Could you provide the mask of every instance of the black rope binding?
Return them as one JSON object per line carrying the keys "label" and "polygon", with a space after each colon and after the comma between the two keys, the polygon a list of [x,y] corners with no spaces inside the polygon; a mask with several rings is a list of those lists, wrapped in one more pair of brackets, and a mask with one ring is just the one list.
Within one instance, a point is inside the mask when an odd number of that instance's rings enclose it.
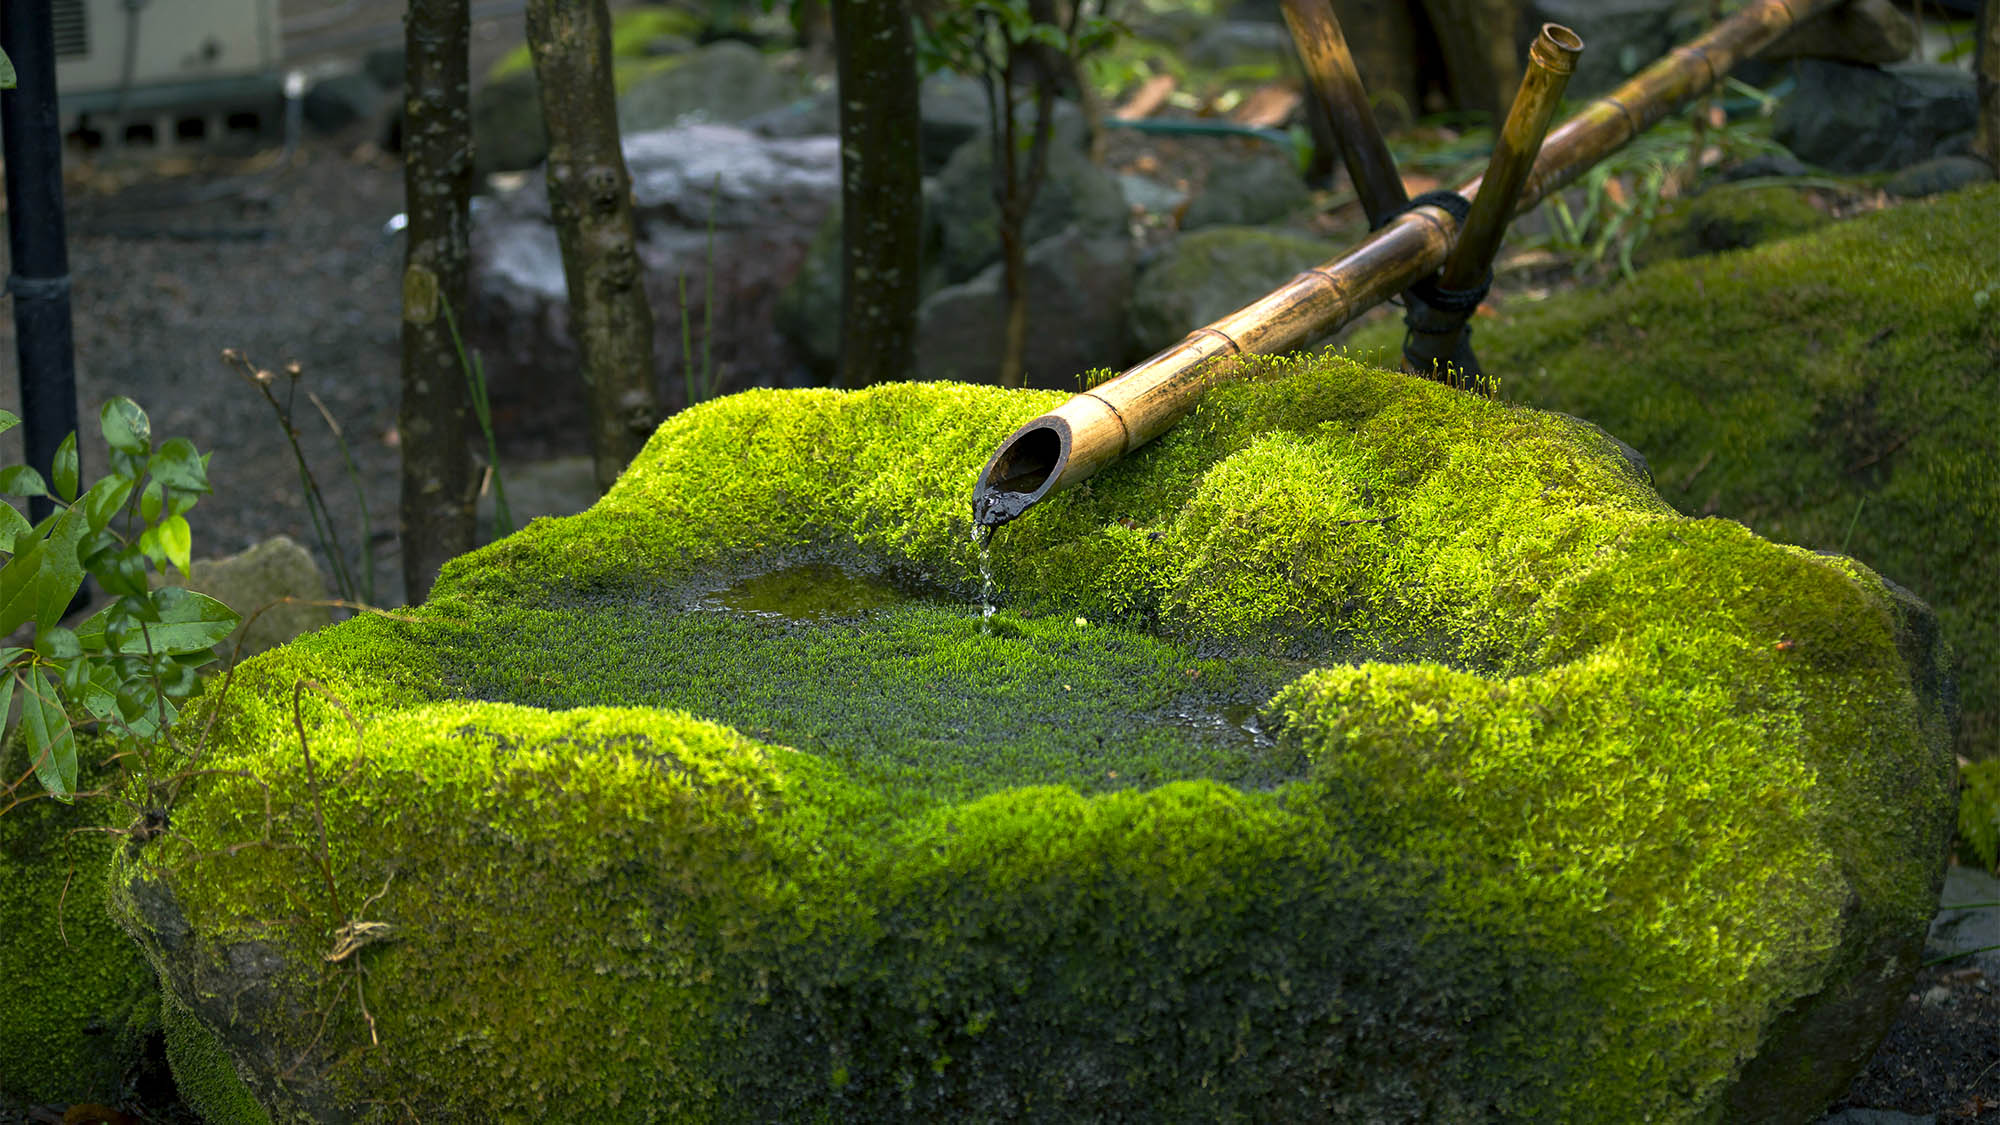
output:
{"label": "black rope binding", "polygon": [[[1420,369],[1427,357],[1412,355],[1412,337],[1455,334],[1459,343],[1451,356],[1443,358],[1443,370],[1433,377],[1461,389],[1482,390],[1484,379],[1470,345],[1469,317],[1487,297],[1494,277],[1490,269],[1477,285],[1462,289],[1446,288],[1440,284],[1442,269],[1417,281],[1406,292],[1404,357],[1409,369]],[[1421,206],[1435,206],[1448,212],[1462,226],[1469,214],[1471,201],[1453,190],[1437,190],[1420,194],[1388,219]]]}

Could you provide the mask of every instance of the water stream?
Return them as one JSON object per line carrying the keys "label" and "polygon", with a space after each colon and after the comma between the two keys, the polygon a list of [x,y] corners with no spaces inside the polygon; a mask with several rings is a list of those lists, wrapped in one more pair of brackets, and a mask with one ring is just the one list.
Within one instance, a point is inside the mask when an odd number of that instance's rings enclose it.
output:
{"label": "water stream", "polygon": [[990,542],[995,525],[974,521],[970,536],[978,558],[982,581],[980,597],[983,628],[991,628],[984,625],[985,619],[990,619],[996,611],[995,598],[996,586],[992,571]]}

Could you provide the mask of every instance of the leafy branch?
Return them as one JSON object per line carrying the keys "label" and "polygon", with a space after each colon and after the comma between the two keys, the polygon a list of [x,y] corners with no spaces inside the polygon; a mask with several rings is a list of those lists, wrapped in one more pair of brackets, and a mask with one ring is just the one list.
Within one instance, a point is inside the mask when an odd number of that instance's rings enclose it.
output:
{"label": "leafy branch", "polygon": [[[0,503],[0,552],[10,556],[0,571],[0,635],[10,638],[32,622],[32,643],[0,645],[0,716],[21,696],[21,733],[36,776],[48,794],[66,802],[74,797],[78,774],[76,729],[82,723],[107,724],[139,740],[159,737],[179,716],[174,702],[185,699],[197,684],[197,670],[215,659],[213,648],[235,628],[239,616],[213,598],[175,586],[154,587],[149,570],[189,572],[193,536],[185,515],[209,489],[207,461],[186,438],[173,438],[155,446],[147,414],[130,399],[118,396],[103,404],[99,423],[109,451],[110,471],[82,492],[75,433],[60,445],[47,480],[30,465],[0,467],[0,496],[46,497],[59,509],[33,526],[12,503]],[[116,600],[72,629],[60,624],[87,575]],[[20,424],[17,416],[0,410],[0,434]]]}

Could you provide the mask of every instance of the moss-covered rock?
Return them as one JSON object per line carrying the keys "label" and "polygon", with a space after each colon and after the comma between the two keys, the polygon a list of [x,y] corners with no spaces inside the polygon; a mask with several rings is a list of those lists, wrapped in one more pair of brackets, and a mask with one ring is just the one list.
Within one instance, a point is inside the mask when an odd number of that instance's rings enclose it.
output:
{"label": "moss-covered rock", "polygon": [[[2000,755],[2000,590],[1991,575],[2000,509],[2000,259],[2000,185],[1989,185],[1856,218],[1744,252],[1662,265],[1602,294],[1576,293],[1479,323],[1474,342],[1484,368],[1499,375],[1507,398],[1587,417],[1634,445],[1650,459],[1661,495],[1683,513],[1735,517],[1769,539],[1850,554],[1909,587],[1935,608],[1945,640],[1959,652],[1960,752],[1977,759]],[[1356,353],[1382,355],[1401,335],[1399,324],[1356,333]]]}
{"label": "moss-covered rock", "polygon": [[1829,216],[1810,201],[1807,190],[1788,184],[1719,184],[1693,197],[1678,200],[1663,211],[1633,255],[1635,264],[1642,266],[1674,259],[1689,258],[1745,248],[1816,229],[1829,221]]}
{"label": "moss-covered rock", "polygon": [[[139,950],[107,916],[105,868],[114,844],[102,830],[108,816],[124,811],[97,797],[66,805],[40,795],[34,780],[25,780],[17,793],[0,796],[0,914],[0,1104],[0,1110],[47,1102],[116,1101],[125,1081],[140,1064],[145,1038],[158,1027],[157,986]],[[0,752],[0,778],[22,779],[26,763],[16,743]],[[103,743],[85,739],[81,755],[87,763],[107,752]],[[94,771],[83,780],[87,790],[102,780]]]}
{"label": "moss-covered rock", "polygon": [[[990,557],[1004,610],[988,621],[961,599],[979,586],[969,487],[994,443],[1062,395],[933,384],[839,391],[748,392],[677,415],[590,513],[548,521],[449,565],[425,607],[347,622],[250,661],[212,711],[216,732],[165,836],[121,855],[115,911],[276,1122],[390,1120],[404,1104],[444,1121],[1159,1120],[1802,1121],[1841,1088],[1896,1006],[1925,931],[1951,823],[1951,764],[1917,607],[1856,563],[1763,542],[1735,522],[1677,517],[1589,427],[1336,360],[1272,362],[1269,379],[1222,387],[1163,439],[997,532]],[[837,563],[855,577],[801,605],[774,572]]]}

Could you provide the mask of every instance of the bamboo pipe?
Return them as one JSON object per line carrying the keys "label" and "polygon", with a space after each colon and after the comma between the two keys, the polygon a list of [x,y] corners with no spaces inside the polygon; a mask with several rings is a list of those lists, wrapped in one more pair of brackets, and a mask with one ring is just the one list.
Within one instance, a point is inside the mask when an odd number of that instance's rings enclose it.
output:
{"label": "bamboo pipe", "polygon": [[1485,382],[1469,342],[1466,321],[1490,283],[1492,263],[1513,214],[1524,181],[1531,170],[1559,101],[1584,45],[1569,28],[1546,23],[1530,47],[1528,65],[1493,150],[1480,190],[1474,198],[1456,242],[1434,285],[1417,287],[1407,298],[1410,330],[1404,346],[1404,370],[1412,374],[1480,387]]}
{"label": "bamboo pipe", "polygon": [[[1336,330],[1364,312],[1441,268],[1458,234],[1458,222],[1440,206],[1422,205],[1397,215],[1348,253],[1300,274],[1275,291],[1213,322],[1129,370],[1020,427],[997,447],[975,485],[972,504],[975,522],[995,526],[1015,518],[1055,490],[1079,482],[1163,432],[1193,407],[1203,389],[1230,374],[1218,357],[1295,350],[1312,337]],[[1762,49],[1794,24],[1845,0],[1755,0],[1748,6],[1692,42],[1676,48],[1611,93],[1595,100],[1546,138],[1514,211],[1531,208],[1686,100],[1710,87],[1735,64]],[[1459,194],[1475,199],[1482,183],[1477,178],[1458,188]]]}
{"label": "bamboo pipe", "polygon": [[1372,230],[1377,228],[1406,206],[1408,197],[1393,157],[1369,107],[1368,97],[1330,0],[1283,0],[1283,15],[1308,78],[1308,96],[1315,97],[1325,113],[1341,149],[1342,157]]}

